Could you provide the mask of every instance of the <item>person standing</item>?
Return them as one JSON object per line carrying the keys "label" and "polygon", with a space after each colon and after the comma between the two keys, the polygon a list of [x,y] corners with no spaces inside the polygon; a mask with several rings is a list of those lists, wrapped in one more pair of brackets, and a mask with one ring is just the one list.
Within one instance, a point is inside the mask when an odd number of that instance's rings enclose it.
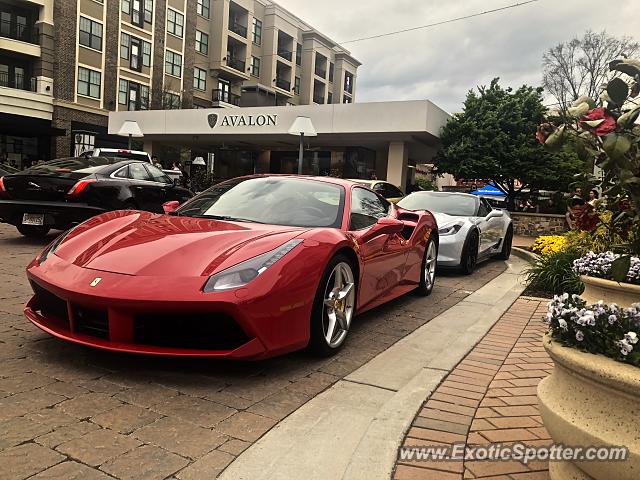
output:
{"label": "person standing", "polygon": [[587,203],[595,207],[597,202],[599,198],[599,194],[597,190],[593,189],[592,188],[589,192],[589,198]]}
{"label": "person standing", "polygon": [[573,208],[585,205],[585,200],[583,196],[583,192],[581,187],[576,187],[573,193],[567,202],[567,210],[565,216],[568,226],[572,231],[575,227],[575,217],[572,211]]}

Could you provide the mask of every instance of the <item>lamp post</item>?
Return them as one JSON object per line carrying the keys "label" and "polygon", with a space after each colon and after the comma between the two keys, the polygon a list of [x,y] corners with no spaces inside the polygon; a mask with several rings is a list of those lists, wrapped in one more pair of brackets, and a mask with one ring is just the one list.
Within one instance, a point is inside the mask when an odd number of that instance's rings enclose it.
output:
{"label": "lamp post", "polygon": [[126,120],[122,125],[118,133],[119,136],[128,136],[128,149],[130,150],[132,147],[132,137],[141,138],[144,136],[139,126],[136,121],[130,120]]}
{"label": "lamp post", "polygon": [[289,134],[299,136],[300,138],[298,166],[298,175],[302,174],[304,150],[304,137],[316,137],[317,133],[309,117],[298,116],[289,130]]}

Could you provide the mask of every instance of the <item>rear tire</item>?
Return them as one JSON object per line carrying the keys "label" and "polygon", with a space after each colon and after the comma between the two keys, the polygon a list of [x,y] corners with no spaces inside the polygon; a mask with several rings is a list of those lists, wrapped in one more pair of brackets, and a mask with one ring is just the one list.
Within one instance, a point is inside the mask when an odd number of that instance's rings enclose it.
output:
{"label": "rear tire", "polygon": [[464,275],[468,275],[472,274],[477,264],[479,244],[479,236],[477,232],[473,230],[466,239],[463,249],[461,260],[460,269]]}
{"label": "rear tire", "polygon": [[[321,279],[315,298],[310,321],[310,332],[309,349],[318,356],[327,357],[334,355],[343,347],[355,312],[355,303],[357,288],[357,281],[352,264],[346,256],[336,255],[328,264]],[[334,302],[335,306],[328,306]],[[342,321],[338,319],[339,315]]]}
{"label": "rear tire", "polygon": [[504,238],[501,252],[498,254],[497,258],[503,260],[507,260],[510,258],[512,246],[513,238],[513,227],[509,226]]}
{"label": "rear tire", "polygon": [[43,238],[50,232],[50,228],[45,226],[25,225],[16,226],[17,230],[24,236],[30,238],[39,238],[37,239]]}
{"label": "rear tire", "polygon": [[418,295],[425,296],[429,296],[433,290],[435,283],[437,268],[437,264],[438,246],[435,240],[432,237],[427,243],[421,266],[421,273],[419,286],[417,287],[415,291]]}

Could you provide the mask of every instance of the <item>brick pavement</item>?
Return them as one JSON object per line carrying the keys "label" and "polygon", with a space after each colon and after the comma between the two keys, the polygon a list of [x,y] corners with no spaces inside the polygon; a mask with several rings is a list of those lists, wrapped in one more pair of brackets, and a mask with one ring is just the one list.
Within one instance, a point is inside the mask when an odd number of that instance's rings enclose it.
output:
{"label": "brick pavement", "polygon": [[315,396],[504,271],[504,262],[486,262],[472,276],[440,275],[432,296],[424,298],[409,295],[357,318],[345,348],[332,359],[318,359],[301,352],[258,363],[222,362],[193,359],[154,358],[105,352],[66,343],[46,335],[23,318],[22,307],[31,294],[23,269],[46,242],[23,239],[12,226],[0,225],[0,479],[46,478],[83,479],[152,479],[175,478],[182,480],[214,478],[238,455],[281,420]]}
{"label": "brick pavement", "polygon": [[[510,444],[517,441],[533,446],[548,445],[551,441],[542,423],[537,407],[536,387],[540,380],[550,374],[553,365],[543,348],[541,340],[546,328],[541,319],[546,311],[546,300],[521,296],[468,355],[464,358],[425,402],[415,418],[403,443],[405,447],[448,445],[455,442],[464,442],[468,445]],[[393,480],[455,480],[481,478],[485,479],[540,480],[548,478],[546,462],[532,462],[525,466],[518,462],[472,461],[434,461],[400,460],[396,466]]]}

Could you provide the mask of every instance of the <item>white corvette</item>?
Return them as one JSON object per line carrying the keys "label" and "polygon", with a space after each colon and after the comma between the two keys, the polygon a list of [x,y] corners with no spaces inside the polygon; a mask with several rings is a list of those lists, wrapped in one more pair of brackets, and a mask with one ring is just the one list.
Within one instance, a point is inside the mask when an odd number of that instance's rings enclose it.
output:
{"label": "white corvette", "polygon": [[421,191],[412,193],[398,203],[399,207],[409,210],[430,210],[438,222],[439,238],[438,266],[447,267],[457,267],[467,274],[472,273],[478,261],[493,256],[506,260],[510,257],[513,237],[512,219],[506,210],[493,209],[486,199],[474,195],[459,193]]}

